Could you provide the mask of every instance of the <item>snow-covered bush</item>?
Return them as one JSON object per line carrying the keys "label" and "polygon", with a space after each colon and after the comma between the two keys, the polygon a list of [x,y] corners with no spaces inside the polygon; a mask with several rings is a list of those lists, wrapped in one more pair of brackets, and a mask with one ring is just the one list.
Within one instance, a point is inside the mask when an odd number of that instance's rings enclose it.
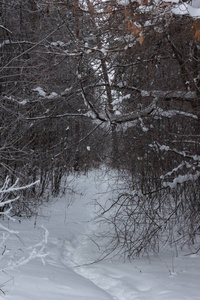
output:
{"label": "snow-covered bush", "polygon": [[46,257],[45,246],[47,242],[48,231],[43,227],[44,235],[41,241],[37,244],[26,247],[26,245],[23,245],[20,252],[21,254],[17,250],[15,245],[11,245],[14,247],[10,249],[9,243],[13,236],[17,237],[20,241],[20,232],[10,228],[14,227],[14,223],[16,220],[11,216],[12,210],[12,204],[19,200],[20,203],[20,192],[26,189],[31,188],[39,183],[37,181],[25,186],[19,186],[17,179],[14,184],[9,183],[11,182],[8,176],[0,189],[0,210],[1,208],[0,217],[0,248],[1,252],[0,265],[0,272],[9,270],[14,269],[27,263],[31,260],[36,258],[40,258],[44,263],[44,258]]}
{"label": "snow-covered bush", "polygon": [[131,259],[137,256],[153,252],[158,253],[168,249],[173,249],[177,254],[181,248],[186,247],[191,252],[196,252],[200,250],[199,244],[200,236],[200,209],[198,196],[199,194],[199,180],[192,181],[186,176],[189,182],[182,182],[178,183],[172,187],[167,187],[145,193],[130,180],[130,174],[123,175],[120,180],[114,184],[114,193],[104,207],[100,202],[97,220],[101,225],[103,232],[98,238],[108,241],[105,248],[105,256],[112,253],[114,254],[119,253],[125,258]]}

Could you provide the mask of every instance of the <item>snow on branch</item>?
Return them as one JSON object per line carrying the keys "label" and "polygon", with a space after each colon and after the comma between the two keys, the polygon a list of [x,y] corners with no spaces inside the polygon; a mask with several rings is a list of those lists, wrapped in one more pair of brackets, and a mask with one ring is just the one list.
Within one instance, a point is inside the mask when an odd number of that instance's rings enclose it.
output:
{"label": "snow on branch", "polygon": [[[14,269],[27,263],[31,260],[36,258],[40,258],[45,265],[45,257],[49,254],[45,252],[45,247],[47,243],[49,233],[47,229],[42,226],[44,232],[44,236],[41,242],[37,243],[37,244],[23,250],[23,253],[27,253],[27,254],[16,261],[11,260],[6,262],[6,266],[1,269],[0,270],[3,271],[7,270]],[[18,186],[19,182],[19,178],[13,183],[15,184],[10,184],[10,178],[7,176],[3,185],[0,189],[0,208],[2,208],[6,205],[9,205],[13,202],[18,200],[19,196],[9,200],[9,194],[6,201],[4,198],[4,195],[13,192],[17,192],[26,189],[30,188],[35,185],[39,183],[39,180],[27,185],[23,186]],[[3,225],[3,220],[0,224],[0,230],[2,233],[0,241],[0,246],[2,249],[6,249],[6,242],[10,237],[12,235],[18,236],[20,233]],[[12,208],[11,205],[10,208],[5,211],[1,211],[0,215],[3,215],[7,217],[12,221],[16,221],[11,217],[10,218],[9,214]],[[4,260],[4,252],[3,250],[0,260]],[[27,252],[28,249],[28,253]]]}
{"label": "snow on branch", "polygon": [[[182,184],[189,181],[196,181],[200,176],[200,172],[198,171],[195,172],[197,173],[188,173],[184,175],[179,175],[174,178],[172,182],[163,182],[163,187],[165,188],[170,187],[171,189],[175,188],[178,184]],[[200,156],[196,155],[190,155],[183,151],[179,151],[175,149],[171,149],[169,146],[163,145],[158,144],[160,143],[155,142],[154,145],[148,145],[151,147],[156,147],[158,150],[168,152],[172,152],[177,154],[185,158],[192,159],[195,163],[199,163],[200,161]],[[171,176],[177,172],[183,170],[184,168],[191,169],[192,169],[193,165],[185,161],[183,161],[175,168],[169,172],[164,175],[160,176],[160,179],[163,180],[167,177]]]}
{"label": "snow on branch", "polygon": [[[138,93],[143,97],[152,97],[153,99],[152,103],[148,106],[142,110],[134,111],[128,114],[122,115],[113,115],[109,116],[109,120],[107,116],[102,115],[87,98],[85,90],[91,87],[104,87],[106,88],[108,84],[104,83],[99,85],[83,87],[81,80],[80,79],[80,84],[81,88],[73,92],[82,96],[84,103],[88,110],[88,112],[84,114],[73,114],[67,113],[54,116],[43,116],[32,118],[28,118],[28,120],[39,119],[45,119],[50,117],[54,118],[65,117],[83,116],[88,117],[92,119],[98,119],[101,121],[105,122],[109,121],[118,123],[123,123],[133,121],[137,119],[148,115],[155,111],[154,113],[169,118],[176,115],[179,115],[196,119],[199,117],[194,114],[188,113],[183,111],[173,110],[165,111],[162,109],[157,107],[158,100],[161,98],[167,100],[173,99],[190,101],[195,100],[197,96],[196,92],[190,91],[175,91],[170,90],[166,91],[160,90],[142,90],[136,87],[132,86],[128,86],[125,84],[119,83],[116,85],[112,85],[112,89],[129,89]],[[65,91],[58,94],[55,92],[48,93],[42,88],[39,86],[35,88],[34,87],[33,91],[37,92],[41,98],[51,99],[55,99],[58,97],[62,97],[67,95],[73,93],[72,88],[67,88]]]}
{"label": "snow on branch", "polygon": [[[36,120],[41,119],[39,120],[50,118],[72,117],[87,117],[91,119],[98,119],[101,121],[105,122],[106,120],[101,114],[97,112],[92,103],[88,100],[83,87],[81,83],[81,89],[77,91],[78,94],[79,92],[82,96],[84,103],[88,110],[88,112],[83,114],[81,113],[68,113],[52,116],[54,115],[46,115],[38,117],[30,118],[26,118],[26,120]],[[57,93],[53,92],[50,93],[50,95],[47,95],[47,92],[44,91],[44,89],[38,86],[32,90],[38,93],[40,97],[49,99],[53,99],[58,97],[62,97],[66,95],[71,89],[67,89],[62,93],[59,96]]]}
{"label": "snow on branch", "polygon": [[196,181],[200,176],[200,172],[198,171],[194,174],[192,174],[180,175],[175,178],[174,179],[172,182],[165,182],[163,183],[163,187],[170,187],[171,189],[175,188],[178,184],[182,184],[188,181]]}
{"label": "snow on branch", "polygon": [[[30,184],[23,186],[18,186],[19,179],[17,179],[10,187],[10,180],[9,176],[7,176],[3,185],[0,189],[0,209],[2,210],[5,206],[9,205],[14,202],[18,200],[19,200],[20,196],[17,196],[11,199],[5,198],[4,197],[5,194],[10,194],[8,193],[16,192],[30,188],[38,184],[39,184],[39,180],[36,181]],[[10,210],[8,210],[4,212],[4,211],[0,213],[0,215],[6,215],[9,219],[13,220],[9,215]],[[1,223],[0,226],[1,227],[2,227]],[[5,231],[5,228],[4,229]]]}
{"label": "snow on branch", "polygon": [[[81,80],[80,79],[80,84],[81,88],[73,92],[71,87],[66,89],[65,91],[59,94],[53,91],[48,94],[43,88],[39,86],[33,89],[33,91],[38,93],[40,98],[49,99],[54,99],[65,96],[72,93],[80,94],[82,97],[84,103],[88,110],[86,113],[67,113],[56,115],[48,115],[38,116],[30,118],[26,118],[26,120],[41,120],[50,118],[73,117],[87,117],[93,120],[96,119],[102,122],[106,122],[120,124],[124,123],[131,122],[140,118],[145,117],[153,113],[153,114],[169,118],[178,115],[195,119],[199,119],[197,115],[177,110],[170,110],[166,111],[158,107],[158,102],[159,98],[167,100],[174,99],[191,101],[197,98],[196,92],[176,91],[170,91],[154,90],[150,91],[138,89],[139,88],[127,86],[119,83],[118,85],[112,85],[112,88],[117,89],[129,89],[136,92],[141,94],[142,97],[152,97],[153,99],[151,103],[145,108],[141,110],[137,110],[126,114],[117,114],[105,115],[94,107],[93,103],[87,99],[87,95],[86,91],[90,86],[83,87]],[[108,84],[102,84],[100,85],[92,86],[93,88],[102,86],[106,87]]]}
{"label": "snow on branch", "polygon": [[140,118],[146,116],[150,115],[156,108],[156,105],[158,101],[158,98],[155,97],[150,105],[143,109],[144,110],[139,110],[132,112],[132,113],[119,116],[116,116],[112,117],[112,122],[119,123],[117,124],[123,123],[130,122]]}
{"label": "snow on branch", "polygon": [[45,248],[48,241],[48,239],[49,231],[43,226],[41,226],[44,231],[44,235],[42,240],[41,242],[30,247],[25,250],[31,251],[26,256],[21,257],[18,261],[10,261],[8,264],[8,265],[1,271],[12,270],[26,264],[30,261],[37,258],[40,258],[43,264],[45,265],[45,258],[50,254],[45,252]]}
{"label": "snow on branch", "polygon": [[198,97],[196,93],[197,92],[191,91],[177,90],[179,91],[171,90],[166,91],[160,90],[143,90],[134,86],[128,86],[126,83],[120,82],[116,85],[112,85],[113,88],[120,89],[124,89],[137,92],[141,94],[142,97],[148,97],[168,99],[175,99],[192,100],[196,99]]}
{"label": "snow on branch", "polygon": [[155,97],[167,99],[170,98],[175,98],[180,99],[191,100],[197,98],[197,96],[196,92],[190,91],[189,92],[183,91],[176,91],[172,90],[167,91],[157,90],[148,91],[144,90],[141,90],[141,96],[146,97],[151,97],[149,96]]}
{"label": "snow on branch", "polygon": [[180,115],[186,117],[192,118],[194,119],[198,119],[198,116],[193,114],[184,112],[185,111],[172,110],[168,110],[166,111],[160,108],[157,108],[156,112],[155,110],[155,114],[161,116],[165,117],[170,118],[174,116]]}
{"label": "snow on branch", "polygon": [[56,115],[51,115],[53,114],[47,115],[46,115],[35,117],[26,117],[25,120],[30,121],[38,120],[53,119],[61,118],[66,117],[84,117],[94,119],[97,117],[94,118],[94,115],[93,115],[88,112],[89,113],[67,113]]}
{"label": "snow on branch", "polygon": [[188,162],[183,161],[181,164],[169,172],[164,175],[160,176],[160,179],[164,179],[165,177],[170,176],[177,172],[181,170],[185,167],[190,168],[192,167],[192,165],[187,163]]}
{"label": "snow on branch", "polygon": [[64,26],[64,23],[60,25],[57,25],[57,28],[49,33],[49,34],[42,39],[38,42],[34,44],[30,47],[24,51],[12,58],[1,68],[0,67],[0,72],[1,72],[6,68],[14,61],[15,61],[27,53],[28,53],[33,50],[38,46],[40,45],[49,38],[62,27]]}
{"label": "snow on branch", "polygon": [[56,92],[52,92],[49,94],[47,94],[42,87],[39,86],[33,89],[31,89],[33,90],[31,91],[38,92],[39,96],[43,98],[52,99],[58,98],[59,96]]}
{"label": "snow on branch", "polygon": [[[9,40],[5,40],[1,43],[0,44],[0,48],[1,48],[6,45],[15,45],[24,44],[35,45],[35,43],[28,41],[15,41]],[[2,27],[1,24],[0,27]]]}
{"label": "snow on branch", "polygon": [[157,142],[156,142],[152,145],[153,144],[148,145],[151,147],[155,147],[161,151],[169,151],[177,154],[186,158],[194,160],[196,162],[200,162],[200,156],[198,155],[192,155],[188,154],[184,151],[178,151],[177,149],[173,148],[173,149],[168,146],[164,145],[161,145]]}
{"label": "snow on branch", "polygon": [[83,100],[85,105],[89,110],[89,114],[90,112],[93,113],[89,116],[91,117],[96,116],[97,119],[103,122],[107,121],[106,118],[105,118],[97,111],[92,103],[88,100],[83,86],[81,80],[80,81],[80,82],[82,93],[81,92]]}
{"label": "snow on branch", "polygon": [[0,202],[0,208],[5,206],[6,205],[11,204],[13,202],[18,200],[19,198],[19,196],[13,199],[10,199],[6,201]]}
{"label": "snow on branch", "polygon": [[40,181],[38,180],[34,182],[24,186],[17,186],[19,180],[17,179],[13,185],[9,187],[6,185],[9,183],[9,179],[7,176],[6,180],[6,184],[5,182],[2,188],[0,188],[0,194],[2,194],[18,191],[28,189],[34,186],[35,185],[39,184]]}
{"label": "snow on branch", "polygon": [[18,232],[16,231],[14,231],[4,226],[0,223],[0,229],[4,231],[9,233],[10,234],[18,234]]}
{"label": "snow on branch", "polygon": [[2,25],[0,25],[0,28],[10,33],[11,34],[13,33],[6,27]]}

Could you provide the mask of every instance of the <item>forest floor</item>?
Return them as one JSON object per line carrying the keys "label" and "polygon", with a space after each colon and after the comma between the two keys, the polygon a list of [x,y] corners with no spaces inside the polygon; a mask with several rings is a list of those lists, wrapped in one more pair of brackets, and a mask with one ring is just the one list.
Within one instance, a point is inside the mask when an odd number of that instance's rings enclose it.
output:
{"label": "forest floor", "polygon": [[78,177],[69,179],[66,194],[41,207],[37,216],[29,219],[10,221],[5,219],[2,224],[20,233],[11,235],[4,244],[4,249],[1,250],[0,300],[39,300],[113,300],[196,300],[200,300],[200,253],[186,255],[186,252],[180,252],[178,256],[171,250],[167,250],[157,255],[146,256],[125,262],[118,257],[109,257],[98,262],[94,262],[101,254],[102,249],[94,238],[96,232],[100,232],[101,228],[94,221],[97,201],[103,204],[109,198],[112,183],[109,176],[98,171],[91,171],[86,176],[82,175]]}

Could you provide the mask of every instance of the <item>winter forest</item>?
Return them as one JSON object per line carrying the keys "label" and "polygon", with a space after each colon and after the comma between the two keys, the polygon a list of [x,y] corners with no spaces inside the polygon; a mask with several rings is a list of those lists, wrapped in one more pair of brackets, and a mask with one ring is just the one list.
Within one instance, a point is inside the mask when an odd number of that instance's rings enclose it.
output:
{"label": "winter forest", "polygon": [[[97,200],[95,221],[104,228],[97,239],[101,240],[106,239],[105,248],[100,255],[102,260],[112,254],[122,256],[125,262],[152,253],[159,253],[166,245],[178,255],[179,249],[186,249],[187,253],[199,256],[200,250],[200,70],[200,1],[152,0],[0,0],[0,187],[0,228],[1,232],[0,249],[3,262],[7,241],[13,233],[5,219],[12,223],[12,218],[23,219],[36,218],[42,206],[64,195],[68,189],[68,177],[78,179],[103,169],[109,178],[115,177],[112,197],[104,204]],[[122,297],[113,299],[145,299],[147,298]],[[36,252],[35,257],[41,256],[41,252]]]}

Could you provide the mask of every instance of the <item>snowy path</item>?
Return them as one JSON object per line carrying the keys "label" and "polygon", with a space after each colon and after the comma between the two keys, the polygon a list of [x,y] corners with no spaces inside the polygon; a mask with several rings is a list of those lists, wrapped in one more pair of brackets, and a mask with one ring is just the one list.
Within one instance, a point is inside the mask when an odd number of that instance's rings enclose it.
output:
{"label": "snowy path", "polygon": [[[0,288],[3,292],[0,291],[0,300],[6,299],[13,300],[39,300],[37,299],[47,300],[113,300],[112,296],[93,283],[89,280],[76,273],[71,267],[67,267],[63,262],[63,253],[66,252],[66,243],[72,243],[74,248],[78,247],[78,240],[75,239],[85,231],[84,225],[89,216],[85,207],[86,200],[81,195],[85,189],[83,185],[80,192],[70,194],[70,193],[57,201],[46,207],[42,207],[35,226],[35,219],[24,220],[20,223],[16,219],[15,223],[4,224],[20,232],[20,238],[14,235],[6,242],[6,253],[3,258],[10,264],[19,260],[20,256],[28,260],[27,264],[17,266],[14,270],[6,270],[0,273]],[[37,258],[33,260],[29,260],[29,255],[33,248],[39,249],[39,247],[30,247],[39,243],[43,238],[44,231],[41,226],[43,226],[49,231],[48,241],[44,251],[48,254],[45,259],[45,265]],[[68,207],[70,201],[74,202],[70,207],[70,215],[68,215]],[[3,260],[2,260],[0,266],[2,270]],[[79,203],[82,198],[84,203]]]}
{"label": "snowy path", "polygon": [[97,199],[103,203],[109,195],[105,191],[109,189],[108,177],[92,172],[87,176],[80,176],[72,185],[76,184],[76,193],[68,194],[56,202],[41,209],[36,226],[34,226],[35,220],[26,220],[21,223],[15,222],[14,229],[20,231],[20,240],[15,237],[9,240],[8,249],[15,249],[15,251],[7,251],[7,259],[16,261],[18,256],[23,252],[24,257],[28,256],[30,250],[28,246],[38,243],[41,239],[43,231],[41,225],[47,228],[49,232],[48,242],[45,250],[48,254],[43,265],[39,259],[33,260],[15,270],[9,270],[5,273],[1,273],[0,286],[6,294],[0,293],[0,300],[34,300],[38,299],[47,300],[169,300],[200,300],[200,255],[180,256],[176,259],[172,252],[163,254],[156,258],[152,257],[137,259],[130,263],[108,259],[100,262],[91,264],[100,254],[99,245],[91,239],[98,228],[95,223],[89,222],[95,209],[93,200]]}
{"label": "snowy path", "polygon": [[[160,255],[158,259],[154,257],[138,259],[130,263],[119,262],[108,260],[92,264],[89,264],[96,260],[101,253],[96,242],[93,242],[93,233],[98,229],[95,223],[89,222],[85,219],[82,223],[82,232],[69,242],[69,238],[64,241],[62,251],[63,263],[73,268],[77,273],[93,282],[97,286],[111,295],[116,300],[159,300],[163,299],[180,300],[200,300],[200,268],[199,255],[183,256],[179,258],[174,258],[174,253],[170,252],[168,254]],[[79,184],[82,191],[82,195],[79,199],[83,198],[83,209],[87,211],[88,221],[93,215],[94,207],[88,203],[88,199],[98,199],[102,204],[109,195],[100,192],[109,189],[108,177],[101,177],[97,185],[93,177],[84,178],[80,179]],[[77,208],[82,209],[76,205],[69,208],[67,215],[70,217],[77,215]],[[83,189],[84,185],[87,189]]]}

